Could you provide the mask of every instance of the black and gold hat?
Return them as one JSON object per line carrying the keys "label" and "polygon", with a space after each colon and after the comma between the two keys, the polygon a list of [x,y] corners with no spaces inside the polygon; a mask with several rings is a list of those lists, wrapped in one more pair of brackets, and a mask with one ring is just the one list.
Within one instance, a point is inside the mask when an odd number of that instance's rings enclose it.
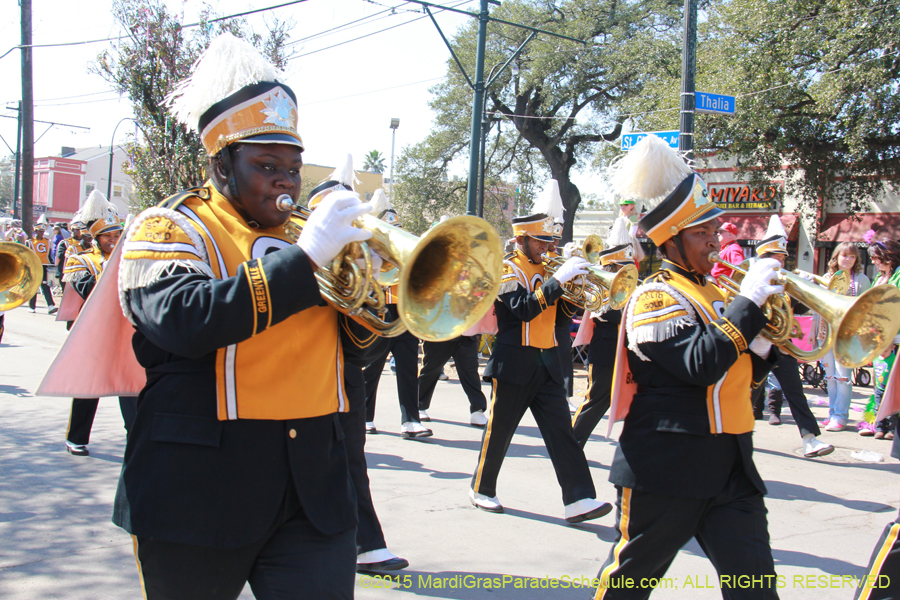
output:
{"label": "black and gold hat", "polygon": [[75,216],[73,222],[86,223],[87,232],[95,238],[100,235],[123,229],[115,205],[108,201],[104,194],[95,189],[93,190]]}
{"label": "black and gold hat", "polygon": [[774,253],[787,255],[787,235],[782,222],[778,215],[772,215],[764,237],[756,246],[756,252],[758,256]]}
{"label": "black and gold hat", "polygon": [[298,116],[296,95],[288,86],[277,79],[283,75],[249,43],[225,32],[213,40],[194,65],[190,77],[179,84],[166,100],[178,120],[197,131],[208,155],[213,156],[231,143],[272,143],[293,145],[303,149],[303,143],[297,130]]}
{"label": "black and gold hat", "polygon": [[651,208],[639,221],[640,227],[658,247],[684,229],[716,218],[724,213],[711,200],[706,184],[665,141],[652,134],[645,137],[609,169],[610,184],[620,197],[641,200],[644,205]]}
{"label": "black and gold hat", "polygon": [[552,218],[543,213],[539,213],[521,217],[516,217],[512,219],[513,233],[515,237],[525,236],[534,238],[541,241],[550,242],[555,241],[555,235],[556,227]]}
{"label": "black and gold hat", "polygon": [[354,171],[352,155],[347,154],[342,165],[329,175],[327,179],[311,190],[307,198],[307,205],[309,209],[313,209],[329,194],[334,191],[340,190],[355,191],[354,184],[359,182]]}
{"label": "black and gold hat", "polygon": [[564,223],[564,208],[559,189],[558,182],[552,178],[542,192],[535,201],[532,209],[535,214],[544,214],[551,218],[553,225],[553,237],[555,241],[561,240]]}
{"label": "black and gold hat", "polygon": [[634,242],[633,238],[629,232],[630,224],[626,217],[620,216],[614,222],[604,243],[604,248],[599,254],[599,259],[602,266],[606,266],[612,264],[634,264]]}

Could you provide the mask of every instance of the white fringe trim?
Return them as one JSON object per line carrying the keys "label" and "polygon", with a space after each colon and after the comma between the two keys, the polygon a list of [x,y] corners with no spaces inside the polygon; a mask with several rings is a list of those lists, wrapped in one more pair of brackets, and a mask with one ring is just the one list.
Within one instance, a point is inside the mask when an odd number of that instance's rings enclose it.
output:
{"label": "white fringe trim", "polygon": [[501,283],[498,295],[502,295],[516,290],[520,285],[520,280],[516,279]]}
{"label": "white fringe trim", "polygon": [[[625,323],[628,340],[628,349],[635,353],[642,361],[649,362],[650,360],[639,348],[639,344],[643,343],[663,341],[673,336],[684,327],[698,325],[697,316],[694,308],[681,293],[671,286],[662,282],[653,282],[638,287],[634,292],[625,310]],[[634,328],[634,309],[637,299],[644,293],[655,291],[670,295],[687,312],[686,316],[668,320],[661,323]]]}
{"label": "white fringe trim", "polygon": [[[157,207],[143,211],[127,228],[124,235],[126,240],[119,259],[118,288],[119,301],[124,315],[132,324],[136,324],[125,294],[129,290],[145,287],[172,273],[175,268],[185,268],[192,272],[203,273],[211,278],[215,277],[209,262],[209,257],[202,237],[187,217],[171,209]],[[122,256],[129,251],[130,238],[148,218],[162,217],[171,221],[185,232],[194,247],[197,255],[201,257],[202,261],[188,260],[156,260],[146,259],[122,261]]]}
{"label": "white fringe trim", "polygon": [[63,275],[62,282],[69,284],[79,281],[88,276],[92,274],[89,270],[85,269]]}

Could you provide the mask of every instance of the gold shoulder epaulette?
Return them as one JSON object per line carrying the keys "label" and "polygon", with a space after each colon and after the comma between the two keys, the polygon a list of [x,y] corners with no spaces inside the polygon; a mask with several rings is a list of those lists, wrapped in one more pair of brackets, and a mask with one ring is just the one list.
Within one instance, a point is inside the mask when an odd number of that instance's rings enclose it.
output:
{"label": "gold shoulder epaulette", "polygon": [[696,314],[693,308],[680,292],[665,283],[651,281],[643,284],[636,289],[630,302],[625,317],[625,324],[628,337],[628,347],[644,360],[649,360],[638,348],[639,344],[664,341],[674,336],[684,327],[697,324]]}

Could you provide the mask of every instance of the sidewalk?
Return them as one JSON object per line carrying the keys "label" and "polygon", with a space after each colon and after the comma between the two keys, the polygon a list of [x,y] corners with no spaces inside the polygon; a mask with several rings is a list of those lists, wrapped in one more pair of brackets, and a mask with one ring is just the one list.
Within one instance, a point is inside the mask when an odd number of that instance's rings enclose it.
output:
{"label": "sidewalk", "polygon": [[[499,476],[498,493],[507,513],[491,514],[472,508],[466,495],[483,432],[468,425],[468,404],[452,368],[449,381],[439,383],[430,411],[435,436],[421,441],[401,440],[395,377],[385,367],[375,421],[380,433],[368,436],[367,447],[373,495],[390,549],[411,561],[389,591],[386,581],[359,575],[356,598],[373,599],[413,597],[475,599],[587,599],[587,590],[570,587],[570,580],[595,577],[614,540],[613,515],[581,525],[566,526],[559,487],[540,435],[529,413],[522,422]],[[63,447],[69,408],[67,399],[33,397],[33,392],[66,335],[64,325],[53,320],[40,300],[35,315],[22,308],[7,313],[5,334],[0,350],[0,598],[7,600],[128,600],[141,597],[130,536],[110,523],[112,501],[124,451],[124,431],[116,399],[101,399],[87,458],[68,456]],[[821,439],[836,446],[834,454],[819,460],[803,459],[799,433],[786,408],[780,428],[759,420],[755,435],[756,461],[768,487],[769,528],[778,574],[785,576],[782,599],[849,600],[854,592],[839,576],[861,576],[883,526],[896,516],[900,497],[900,463],[888,457],[891,443],[858,436],[855,431],[822,434]],[[653,598],[721,599],[714,571],[695,541],[689,543],[667,572],[669,589],[656,591]],[[607,425],[603,420],[585,449],[600,499],[614,501],[614,488],[606,481],[615,443],[603,437]],[[863,463],[850,456],[860,449],[884,455],[884,462]],[[824,394],[807,389],[817,418],[824,418],[828,407],[814,404]],[[864,407],[871,388],[854,388],[854,406]],[[585,370],[579,371],[577,383],[585,387]],[[247,588],[241,598],[253,598]],[[496,581],[498,589],[484,590]]]}

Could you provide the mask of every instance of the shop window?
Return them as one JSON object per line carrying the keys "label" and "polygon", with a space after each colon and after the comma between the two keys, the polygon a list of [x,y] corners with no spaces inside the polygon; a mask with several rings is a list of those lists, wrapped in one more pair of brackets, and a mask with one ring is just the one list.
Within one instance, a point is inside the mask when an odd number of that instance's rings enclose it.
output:
{"label": "shop window", "polygon": [[113,187],[112,192],[112,196],[116,198],[121,198],[123,194],[123,186],[121,185],[114,184]]}
{"label": "shop window", "polygon": [[85,198],[90,195],[91,192],[97,187],[96,182],[85,182],[84,193]]}

